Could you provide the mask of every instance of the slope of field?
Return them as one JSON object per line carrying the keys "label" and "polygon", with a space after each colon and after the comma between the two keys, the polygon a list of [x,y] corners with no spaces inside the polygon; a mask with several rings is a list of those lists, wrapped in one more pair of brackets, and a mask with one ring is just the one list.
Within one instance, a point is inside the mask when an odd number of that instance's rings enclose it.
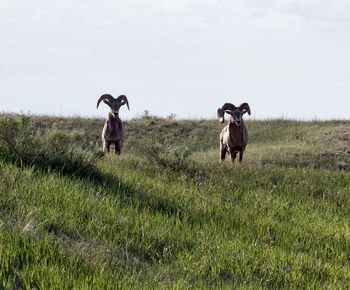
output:
{"label": "slope of field", "polygon": [[[343,120],[325,121],[316,121],[310,122],[279,119],[262,121],[250,120],[246,121],[249,132],[250,143],[247,148],[246,161],[253,164],[270,164],[288,166],[350,170],[350,121]],[[137,152],[140,146],[149,145],[156,146],[159,150],[171,152],[177,150],[201,159],[218,160],[219,134],[224,125],[215,120],[183,120],[161,119],[156,117],[148,116],[126,122],[127,136],[124,147],[124,152]],[[100,150],[101,145],[100,136],[104,120],[98,119],[34,117],[33,121],[36,127],[42,130],[53,129],[76,134],[79,146],[92,150]]]}
{"label": "slope of field", "polygon": [[182,121],[145,118],[131,121],[127,124],[128,134],[123,155],[103,157],[98,153],[98,138],[102,120],[65,119],[38,117],[11,118],[2,116],[0,127],[0,288],[68,289],[73,288],[113,289],[118,288],[144,288],[233,287],[254,288],[347,287],[350,283],[350,228],[349,121],[317,122],[300,122],[285,120],[255,121],[248,122],[251,142],[243,165],[217,162],[217,136],[223,126],[213,121]]}

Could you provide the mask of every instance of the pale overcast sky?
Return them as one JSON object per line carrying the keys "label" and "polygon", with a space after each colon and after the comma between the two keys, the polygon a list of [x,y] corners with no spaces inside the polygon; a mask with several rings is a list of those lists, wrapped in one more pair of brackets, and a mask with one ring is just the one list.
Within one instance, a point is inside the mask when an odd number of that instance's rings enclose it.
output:
{"label": "pale overcast sky", "polygon": [[350,0],[108,0],[0,0],[0,111],[63,115],[105,116],[107,109],[104,105],[96,111],[96,100],[102,93],[123,94],[129,97],[131,111],[122,108],[121,116],[125,118],[137,117],[146,109],[153,114],[164,116],[173,113],[182,118],[215,117],[216,109],[226,101],[238,105],[244,101],[250,104],[254,118],[285,117],[302,119],[325,118],[350,118]]}

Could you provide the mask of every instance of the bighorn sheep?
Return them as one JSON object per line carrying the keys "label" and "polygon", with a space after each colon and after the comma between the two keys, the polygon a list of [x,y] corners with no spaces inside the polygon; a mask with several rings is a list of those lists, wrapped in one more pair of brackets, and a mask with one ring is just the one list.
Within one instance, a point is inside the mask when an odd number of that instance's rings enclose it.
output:
{"label": "bighorn sheep", "polygon": [[120,154],[122,149],[125,131],[124,130],[124,125],[119,117],[119,111],[120,107],[126,104],[129,110],[129,103],[127,98],[125,95],[121,95],[117,98],[112,97],[110,94],[103,94],[98,100],[97,105],[97,109],[102,101],[110,107],[110,111],[105,122],[102,133],[103,150],[105,154],[110,152],[110,146],[113,142],[115,145],[115,153]]}
{"label": "bighorn sheep", "polygon": [[225,103],[222,107],[218,109],[217,114],[220,122],[223,123],[224,121],[224,114],[226,113],[231,115],[227,125],[223,129],[220,135],[220,153],[221,161],[224,161],[227,152],[231,155],[231,160],[233,163],[239,151],[239,161],[242,162],[243,158],[244,151],[248,142],[248,132],[242,118],[243,114],[248,113],[250,116],[251,112],[249,105],[246,102],[237,107],[230,103]]}

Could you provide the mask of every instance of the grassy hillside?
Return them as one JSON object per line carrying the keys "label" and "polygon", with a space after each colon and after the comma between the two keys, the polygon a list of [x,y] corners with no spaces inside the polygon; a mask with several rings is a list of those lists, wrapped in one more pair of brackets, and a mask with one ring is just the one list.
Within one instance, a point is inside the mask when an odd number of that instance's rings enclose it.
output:
{"label": "grassy hillside", "polygon": [[103,121],[77,118],[17,117],[1,116],[0,124],[0,288],[74,289],[85,288],[101,289],[130,288],[146,288],[231,287],[254,288],[347,287],[350,283],[350,156],[350,121],[302,122],[286,120],[248,121],[250,140],[244,165],[218,164],[218,134],[223,126],[214,120],[184,121],[166,120],[150,117],[133,120],[127,123],[128,136],[122,156],[101,157],[99,136]]}
{"label": "grassy hillside", "polygon": [[[256,165],[263,165],[267,164],[287,166],[350,170],[350,121],[323,121],[306,122],[280,119],[260,121],[250,120],[246,121],[249,131],[250,142],[247,148],[246,157],[248,163]],[[131,153],[138,152],[139,146],[150,145],[164,152],[171,152],[175,150],[184,151],[199,160],[203,159],[218,160],[219,134],[224,125],[215,120],[180,120],[162,119],[155,117],[149,116],[126,122],[127,136],[123,151]],[[89,150],[100,150],[101,145],[100,136],[103,125],[104,119],[61,118],[43,117],[32,117],[35,128],[42,130],[53,129],[76,135],[76,145]]]}

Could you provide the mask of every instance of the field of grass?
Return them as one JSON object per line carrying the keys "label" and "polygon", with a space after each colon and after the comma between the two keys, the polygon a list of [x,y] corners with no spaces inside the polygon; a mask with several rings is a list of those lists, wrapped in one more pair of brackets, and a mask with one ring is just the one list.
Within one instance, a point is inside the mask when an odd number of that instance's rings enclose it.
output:
{"label": "field of grass", "polygon": [[46,289],[187,288],[346,288],[350,285],[350,121],[304,122],[289,120],[248,121],[250,140],[243,165],[218,162],[218,136],[223,125],[214,120],[166,120],[150,116],[126,122],[127,136],[122,156],[110,155],[104,158],[101,153],[100,133],[104,120],[95,119],[11,116],[0,116],[0,288]]}

